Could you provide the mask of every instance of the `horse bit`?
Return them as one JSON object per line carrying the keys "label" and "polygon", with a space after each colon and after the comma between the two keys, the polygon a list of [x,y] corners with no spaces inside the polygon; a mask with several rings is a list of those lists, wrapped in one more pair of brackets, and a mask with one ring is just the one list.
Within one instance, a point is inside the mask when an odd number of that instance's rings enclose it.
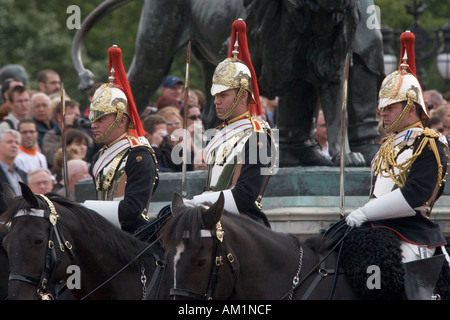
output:
{"label": "horse bit", "polygon": [[[40,277],[35,277],[19,274],[9,274],[9,280],[16,280],[28,283],[37,286],[37,293],[40,300],[54,300],[66,287],[65,283],[59,284],[59,290],[55,289],[53,294],[48,291],[48,284],[56,268],[61,261],[61,256],[57,257],[55,250],[55,245],[54,238],[56,237],[60,251],[63,253],[68,249],[72,263],[76,255],[72,250],[72,244],[66,240],[56,226],[59,216],[52,201],[43,194],[38,194],[45,202],[50,210],[37,209],[31,208],[28,212],[21,210],[15,214],[15,218],[22,216],[29,215],[48,219],[51,225],[46,255],[44,268]],[[162,271],[165,267],[165,262],[155,253],[153,253],[157,268],[149,282],[145,274],[145,266],[141,266],[142,299],[147,299],[152,289],[157,283],[157,279]],[[140,256],[140,254],[117,273],[114,276],[116,275],[128,266]],[[149,245],[141,254],[145,252],[150,247]],[[89,296],[95,290],[85,296]]]}
{"label": "horse bit", "polygon": [[[226,254],[226,258],[230,264],[234,275],[236,278],[236,270],[235,261],[234,257],[232,253],[228,251],[224,243],[223,244],[224,231],[222,228],[220,221],[216,224],[215,230],[201,230],[201,237],[210,237],[216,240],[213,254],[213,258],[214,262],[209,281],[208,288],[205,294],[198,293],[190,290],[174,288],[170,289],[170,296],[178,296],[202,300],[212,300],[216,288],[219,275],[221,268],[224,264],[224,259],[220,253],[222,251],[229,252]],[[188,237],[187,233],[184,237]]]}
{"label": "horse bit", "polygon": [[[55,249],[54,237],[57,240],[60,251],[64,253],[67,247],[71,259],[73,262],[74,256],[71,243],[65,239],[57,227],[57,223],[59,216],[53,203],[45,195],[39,194],[37,195],[45,201],[49,209],[47,210],[31,208],[29,212],[21,210],[16,213],[15,217],[29,215],[48,219],[51,225],[44,266],[42,273],[40,277],[35,277],[18,274],[10,274],[9,280],[17,280],[37,286],[37,294],[41,300],[53,300],[58,292],[53,295],[48,290],[48,284],[53,274],[61,260],[61,254],[58,258]],[[64,284],[61,288],[66,286]]]}
{"label": "horse bit", "polygon": [[[214,262],[207,290],[205,294],[198,293],[190,290],[184,289],[173,288],[169,291],[171,296],[179,296],[202,300],[212,300],[219,275],[220,267],[224,265],[224,260],[220,252],[221,251],[229,252],[226,257],[231,266],[234,277],[236,278],[236,273],[237,269],[234,263],[235,261],[233,254],[227,250],[226,246],[223,242],[224,234],[225,233],[219,221],[216,225],[215,230],[201,230],[201,237],[210,237],[216,239],[215,246],[213,254]],[[289,300],[292,299],[293,291],[299,282],[299,278],[302,266],[303,252],[302,247],[300,243],[299,252],[299,260],[297,272],[292,281],[293,285],[289,295]]]}

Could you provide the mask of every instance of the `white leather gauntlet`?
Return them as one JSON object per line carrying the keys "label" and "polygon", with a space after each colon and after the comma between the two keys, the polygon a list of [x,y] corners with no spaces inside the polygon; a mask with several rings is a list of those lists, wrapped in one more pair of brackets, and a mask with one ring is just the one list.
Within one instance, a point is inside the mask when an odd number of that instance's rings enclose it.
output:
{"label": "white leather gauntlet", "polygon": [[121,227],[119,220],[118,208],[120,201],[106,201],[90,200],[86,200],[83,204],[86,208],[90,209],[96,212],[108,220],[112,224],[120,229]]}
{"label": "white leather gauntlet", "polygon": [[231,213],[240,214],[234,199],[231,189],[226,190],[214,192],[205,192],[199,195],[194,196],[192,200],[184,200],[184,204],[188,206],[192,206],[192,205],[196,206],[204,204],[206,205],[210,204],[214,204],[218,199],[221,191],[224,195],[224,210],[225,210]]}
{"label": "white leather gauntlet", "polygon": [[389,193],[367,203],[362,207],[355,210],[346,217],[346,224],[352,227],[360,227],[364,222],[380,220],[406,217],[415,215],[415,211],[411,208],[405,199],[399,188]]}

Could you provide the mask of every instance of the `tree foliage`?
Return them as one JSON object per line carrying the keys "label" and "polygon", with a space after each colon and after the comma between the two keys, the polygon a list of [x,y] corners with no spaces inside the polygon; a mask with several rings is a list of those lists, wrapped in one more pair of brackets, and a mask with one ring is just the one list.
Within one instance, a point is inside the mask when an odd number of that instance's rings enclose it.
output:
{"label": "tree foliage", "polygon": [[[444,25],[450,21],[450,2],[439,0],[425,0],[426,9],[418,18],[418,23],[420,27],[426,30],[430,38],[430,42],[423,52],[428,52],[432,50],[435,41],[439,42],[437,48],[440,48],[442,44],[442,33],[440,30]],[[411,28],[415,23],[413,15],[407,13],[406,6],[413,7],[415,4],[420,5],[420,0],[374,0],[375,4],[380,7],[381,15],[380,19],[382,25],[387,25],[396,30],[398,35],[402,32]],[[444,93],[450,91],[450,87],[445,82],[439,74],[436,65],[436,59],[439,49],[427,59],[423,63],[425,69],[423,77],[428,89],[436,89]],[[396,38],[397,43],[392,44],[393,48],[399,45],[399,37]]]}

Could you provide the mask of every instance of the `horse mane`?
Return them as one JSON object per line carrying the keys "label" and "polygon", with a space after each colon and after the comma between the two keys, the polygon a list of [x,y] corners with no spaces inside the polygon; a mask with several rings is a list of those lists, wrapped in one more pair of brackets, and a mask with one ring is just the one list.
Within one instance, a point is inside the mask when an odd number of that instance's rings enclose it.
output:
{"label": "horse mane", "polygon": [[321,230],[319,235],[309,237],[304,240],[304,244],[309,246],[314,252],[318,254],[322,254],[326,253],[331,250],[337,251],[341,242],[346,238],[350,229],[343,218],[331,224],[328,229]]}
{"label": "horse mane", "polygon": [[[128,262],[134,259],[148,244],[137,239],[132,235],[120,230],[109,222],[103,217],[94,211],[85,207],[80,204],[70,200],[55,193],[49,193],[45,195],[55,204],[59,216],[58,223],[66,229],[71,228],[66,224],[65,216],[71,214],[79,221],[81,227],[85,232],[86,236],[93,236],[106,243],[111,247],[111,251],[118,257]],[[1,228],[7,227],[13,220],[16,213],[20,210],[30,211],[30,204],[21,196],[15,199],[13,206],[3,213],[0,219]],[[42,203],[39,207],[46,208],[46,204]],[[143,260],[148,255],[142,255]],[[73,243],[74,247],[76,247],[76,243]],[[104,250],[104,246],[100,249]]]}
{"label": "horse mane", "polygon": [[6,231],[10,228],[9,227],[13,220],[17,212],[21,210],[29,211],[31,209],[30,204],[23,199],[24,198],[20,196],[15,198],[11,205],[0,215],[0,230],[1,232]]}
{"label": "horse mane", "polygon": [[[162,238],[163,243],[169,246],[176,246],[183,240],[187,241],[193,250],[198,250],[201,243],[200,234],[200,230],[207,228],[203,225],[202,214],[206,209],[202,207],[183,207],[181,211],[171,217],[163,228],[164,232]],[[241,233],[248,232],[251,228],[253,236],[261,239],[265,238],[271,241],[285,241],[281,239],[297,242],[298,241],[295,235],[287,233],[277,232],[268,228],[262,224],[252,219],[246,215],[230,213],[224,210],[220,221],[225,234],[226,239],[231,229],[236,233]],[[267,231],[272,232],[269,238],[267,236]]]}
{"label": "horse mane", "polygon": [[[166,243],[170,245],[176,245],[185,239],[192,245],[196,248],[196,246],[200,244],[200,230],[204,228],[202,218],[202,213],[204,209],[201,207],[184,207],[178,214],[174,214],[171,219],[170,218],[163,228],[163,233],[162,237],[163,243]],[[185,237],[188,233],[189,237]]]}

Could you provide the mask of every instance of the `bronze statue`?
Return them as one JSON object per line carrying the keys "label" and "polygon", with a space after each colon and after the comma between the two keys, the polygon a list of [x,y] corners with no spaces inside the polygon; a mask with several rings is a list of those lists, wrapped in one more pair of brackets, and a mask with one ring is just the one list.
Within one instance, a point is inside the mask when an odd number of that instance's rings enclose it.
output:
{"label": "bronze statue", "polygon": [[[367,28],[364,19],[367,14],[366,9],[373,1],[341,0],[285,0],[281,1],[269,0],[193,0],[181,2],[176,0],[145,0],[136,42],[136,50],[128,75],[138,109],[143,110],[147,105],[151,96],[158,88],[170,69],[175,53],[191,40],[193,57],[201,64],[205,88],[210,88],[212,75],[217,64],[226,56],[230,32],[229,27],[236,18],[243,18],[247,24],[249,47],[258,77],[262,95],[269,97],[280,96],[277,120],[280,139],[280,166],[317,165],[335,165],[339,163],[342,94],[341,89],[344,60],[347,52],[352,52],[348,98],[348,135],[350,146],[346,152],[346,166],[367,166],[378,148],[372,141],[378,136],[376,116],[377,93],[384,73],[380,30]],[[73,62],[80,78],[80,90],[86,90],[93,82],[92,73],[83,67],[80,54],[81,44],[88,30],[100,19],[113,10],[129,2],[131,0],[106,0],[88,16],[75,37],[72,50]],[[329,148],[333,161],[326,159],[318,152],[314,138],[315,117],[319,104],[323,109],[329,134]],[[207,94],[208,98],[203,118],[206,128],[214,127],[218,123],[212,103],[211,95]]]}

